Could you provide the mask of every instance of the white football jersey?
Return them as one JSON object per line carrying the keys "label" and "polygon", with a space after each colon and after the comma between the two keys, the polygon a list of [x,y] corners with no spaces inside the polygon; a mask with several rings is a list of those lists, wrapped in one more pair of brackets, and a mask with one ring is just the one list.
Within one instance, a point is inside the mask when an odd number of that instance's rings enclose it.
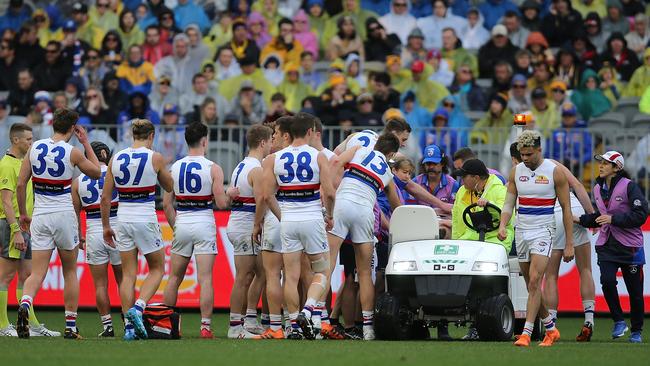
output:
{"label": "white football jersey", "polygon": [[365,130],[352,134],[345,147],[345,150],[349,150],[351,148],[355,146],[361,146],[366,148],[373,149],[378,139],[379,135],[375,132],[371,130]]}
{"label": "white football jersey", "polygon": [[171,173],[174,183],[174,192],[177,204],[177,223],[186,223],[204,222],[214,224],[215,220],[213,210],[213,201],[211,168],[214,163],[203,156],[187,156],[173,163],[171,169]]}
{"label": "white football jersey", "polygon": [[280,206],[282,221],[303,221],[323,218],[320,199],[320,171],[317,160],[319,152],[314,148],[307,145],[300,146],[290,146],[275,153],[274,171],[278,186],[278,190],[276,196]]}
{"label": "white football jersey", "polygon": [[55,142],[50,138],[34,141],[29,153],[32,172],[32,179],[35,197],[33,216],[37,215],[65,211],[74,211],[71,194],[71,184],[74,171],[74,167],[70,160],[73,146],[64,141]]}
{"label": "white football jersey", "polygon": [[[100,179],[95,180],[82,173],[77,179],[78,181],[78,195],[79,195],[82,207],[86,214],[86,223],[88,231],[102,229],[100,209],[100,203],[103,190],[104,182],[108,166],[102,165],[101,168],[102,173]],[[116,221],[118,206],[118,197],[117,190],[113,190],[110,213],[111,226]]]}
{"label": "white football jersey", "polygon": [[233,172],[231,180],[232,187],[238,187],[240,194],[238,197],[234,198],[231,207],[231,213],[229,219],[229,226],[240,226],[252,229],[256,207],[253,189],[248,180],[248,176],[251,171],[256,168],[261,168],[261,163],[258,159],[251,157],[247,157],[239,163]]}
{"label": "white football jersey", "polygon": [[336,194],[336,200],[343,199],[362,204],[368,207],[374,207],[377,200],[377,196],[394,177],[387,163],[386,158],[381,152],[367,148],[362,148],[357,150],[354,156],[348,165],[342,179]]}
{"label": "white football jersey", "polygon": [[323,150],[319,151],[325,155],[328,161],[332,159],[332,158],[337,155],[332,151],[326,148],[323,148]]}
{"label": "white football jersey", "polygon": [[545,159],[534,171],[530,169],[523,163],[518,164],[515,169],[515,180],[518,196],[517,222],[516,225],[517,229],[529,230],[544,227],[555,227],[554,210],[556,199],[555,185],[553,175],[556,165],[548,159]]}
{"label": "white football jersey", "polygon": [[145,147],[141,147],[136,149],[130,147],[115,153],[112,163],[112,172],[119,197],[119,204],[117,216],[119,222],[147,222],[158,223],[155,207],[155,190],[157,182],[157,174],[153,166],[153,151]]}

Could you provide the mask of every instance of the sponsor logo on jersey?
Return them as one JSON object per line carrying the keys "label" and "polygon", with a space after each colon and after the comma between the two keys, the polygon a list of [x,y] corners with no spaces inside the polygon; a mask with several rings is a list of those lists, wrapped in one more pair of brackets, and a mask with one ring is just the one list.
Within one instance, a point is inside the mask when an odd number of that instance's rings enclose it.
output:
{"label": "sponsor logo on jersey", "polygon": [[546,176],[542,175],[540,175],[535,178],[535,184],[549,184],[549,180]]}
{"label": "sponsor logo on jersey", "polygon": [[530,178],[527,176],[520,176],[519,179],[520,182],[525,182],[529,181]]}

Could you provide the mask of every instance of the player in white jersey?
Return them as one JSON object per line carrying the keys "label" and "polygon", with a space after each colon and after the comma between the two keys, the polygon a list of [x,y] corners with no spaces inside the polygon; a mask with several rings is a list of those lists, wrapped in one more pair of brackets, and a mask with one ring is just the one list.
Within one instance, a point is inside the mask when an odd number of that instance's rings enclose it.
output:
{"label": "player in white jersey", "polygon": [[[264,188],[260,204],[264,209],[276,191],[281,213],[281,234],[284,270],[284,293],[292,325],[291,339],[314,338],[311,313],[327,287],[329,279],[329,255],[325,229],[331,229],[334,194],[329,169],[329,163],[325,155],[308,145],[314,132],[314,116],[304,113],[299,113],[292,117],[291,132],[294,140],[290,146],[271,155],[263,162],[264,176]],[[303,251],[308,255],[314,276],[308,290],[306,303],[299,314],[299,302],[298,285],[301,267],[301,259]],[[325,221],[323,217],[321,195],[325,210]]]}
{"label": "player in white jersey", "polygon": [[[71,196],[71,185],[74,168],[78,167],[81,172],[97,180],[101,175],[100,165],[91,147],[84,129],[76,125],[79,117],[76,112],[66,109],[59,109],[54,113],[53,126],[54,133],[52,137],[34,142],[27,157],[23,160],[17,186],[17,198],[19,209],[21,230],[30,231],[32,247],[32,272],[25,282],[20,307],[18,312],[17,333],[20,338],[29,338],[28,316],[30,307],[47,274],[52,251],[56,248],[62,263],[64,283],[64,297],[66,317],[66,326],[64,337],[70,339],[81,339],[76,325],[79,285],[77,274],[77,258],[79,241],[77,223],[68,219],[75,214]],[[31,177],[34,186],[35,200],[32,219],[28,217],[26,211],[26,185]],[[68,143],[74,133],[84,147],[87,157],[79,150]]]}
{"label": "player in white jersey", "polygon": [[[335,148],[334,152],[338,155],[347,150],[355,146],[360,146],[369,148],[373,148],[380,134],[371,130],[362,130],[364,131],[357,132],[350,135]],[[403,119],[391,119],[386,122],[385,127],[381,133],[392,133],[396,135],[400,141],[400,146],[403,147],[408,139],[411,131],[409,124]]]}
{"label": "player in white jersey", "polygon": [[[103,189],[107,166],[111,158],[111,152],[108,146],[101,142],[93,141],[91,146],[100,163],[102,174],[99,179],[93,179],[83,173],[72,182],[72,199],[78,219],[79,227],[81,227],[80,212],[85,210],[86,226],[85,238],[79,231],[81,248],[85,250],[86,262],[89,266],[95,288],[95,294],[96,304],[104,330],[97,336],[102,337],[114,337],[114,330],[112,321],[108,289],[108,265],[111,264],[116,283],[120,285],[122,278],[122,269],[119,251],[115,248],[111,247],[104,242],[100,208],[100,201]],[[110,222],[111,226],[115,227],[118,204],[117,191],[114,190],[111,203]]]}
{"label": "player in white jersey", "polygon": [[[574,223],[572,234],[574,242],[576,266],[580,277],[580,289],[585,319],[583,326],[576,340],[580,342],[590,341],[593,331],[595,303],[595,290],[591,266],[591,235],[586,228]],[[562,222],[563,214],[558,202],[556,202],[554,213],[556,225],[556,229],[551,256],[545,275],[545,282],[543,292],[544,305],[553,318],[557,319],[558,293],[557,280],[558,282],[560,264],[566,241],[566,235]],[[573,217],[594,212],[589,195],[583,185],[566,167],[555,160],[550,160],[556,165],[556,169],[563,171],[573,192],[570,193],[571,209]],[[514,165],[521,163],[521,157],[517,148],[517,143],[513,143],[510,147],[510,154]]]}
{"label": "player in white jersey", "polygon": [[[104,240],[111,246],[117,244],[122,261],[123,278],[120,287],[121,304],[125,319],[125,340],[131,340],[148,338],[141,316],[148,302],[158,289],[164,273],[164,253],[160,229],[155,208],[155,188],[158,181],[165,191],[170,192],[173,188],[173,180],[169,172],[165,167],[165,162],[162,154],[150,150],[153,144],[155,131],[154,126],[150,121],[143,119],[135,119],[130,123],[134,141],[132,146],[115,153],[108,167],[101,202],[101,212]],[[140,288],[139,297],[135,302],[135,284],[138,268],[138,249],[145,256],[149,271]],[[117,188],[120,203],[118,208],[116,230],[110,226],[110,212],[113,188]]]}
{"label": "player in white jersey", "polygon": [[[209,339],[214,337],[210,326],[214,300],[212,277],[214,263],[217,252],[216,227],[213,209],[213,200],[219,209],[225,209],[229,203],[223,187],[223,172],[220,166],[205,158],[208,146],[208,126],[199,122],[188,125],[185,129],[185,139],[188,149],[188,155],[174,163],[170,168],[173,181],[173,191],[165,193],[163,197],[164,212],[169,224],[174,229],[174,239],[171,250],[170,273],[164,292],[164,304],[171,306],[176,306],[179,287],[185,276],[188,265],[193,253],[195,257],[197,276],[200,287],[200,308],[201,316],[200,337]],[[175,199],[176,209],[172,206]]]}
{"label": "player in white jersey", "polygon": [[[284,300],[281,281],[283,264],[282,251],[282,243],[280,235],[280,211],[278,203],[273,195],[268,196],[266,203],[260,204],[264,199],[264,189],[254,192],[256,204],[253,232],[253,240],[261,245],[261,254],[266,282],[265,288],[270,320],[269,329],[255,339],[281,339],[286,338],[282,329],[282,307]],[[290,115],[275,120],[274,130],[271,140],[271,153],[275,153],[289,146],[292,142],[290,130],[293,119]],[[262,163],[271,158],[267,156]]]}
{"label": "player in white jersey", "polygon": [[256,336],[244,328],[242,315],[247,308],[247,292],[255,303],[252,309],[256,321],[257,316],[256,303],[259,299],[259,291],[249,292],[253,278],[257,277],[262,286],[264,282],[264,272],[261,256],[256,255],[260,252],[259,244],[253,240],[253,230],[256,205],[255,198],[262,189],[262,160],[270,153],[272,129],[263,125],[254,125],[249,128],[246,136],[249,152],[248,156],[238,164],[232,174],[231,185],[237,188],[239,193],[233,200],[232,208],[227,227],[227,236],[233,247],[235,256],[234,261],[236,274],[231,293],[230,302],[230,324],[228,332],[228,338],[235,339],[250,339]]}
{"label": "player in white jersey", "polygon": [[[374,340],[373,320],[374,314],[374,288],[371,265],[375,240],[374,231],[375,216],[373,209],[377,201],[377,196],[381,191],[385,192],[392,209],[398,207],[401,203],[393,182],[393,176],[387,162],[392,158],[399,148],[399,139],[392,134],[383,134],[378,139],[373,149],[357,146],[343,153],[336,162],[337,167],[347,167],[343,178],[336,193],[336,201],[334,211],[334,228],[328,233],[328,241],[330,248],[330,263],[335,263],[337,254],[343,241],[349,236],[354,248],[363,320],[363,339],[368,340]],[[334,266],[329,269],[333,272]]]}
{"label": "player in white jersey", "polygon": [[[571,212],[568,181],[564,173],[549,160],[543,159],[541,145],[541,135],[535,131],[525,131],[518,138],[517,143],[522,162],[512,169],[509,176],[508,191],[501,217],[498,235],[499,240],[504,240],[507,236],[506,227],[511,218],[515,202],[519,203],[515,236],[521,270],[527,283],[528,290],[527,315],[523,333],[514,344],[518,346],[529,346],[535,320],[539,312],[546,329],[546,336],[539,346],[551,346],[560,336],[552,317],[547,312],[542,301],[541,285],[549,260],[555,232],[554,206],[557,198],[563,211],[563,222],[566,232],[571,232],[573,227],[573,218]],[[573,257],[573,236],[567,236],[564,252],[564,261],[570,261]]]}

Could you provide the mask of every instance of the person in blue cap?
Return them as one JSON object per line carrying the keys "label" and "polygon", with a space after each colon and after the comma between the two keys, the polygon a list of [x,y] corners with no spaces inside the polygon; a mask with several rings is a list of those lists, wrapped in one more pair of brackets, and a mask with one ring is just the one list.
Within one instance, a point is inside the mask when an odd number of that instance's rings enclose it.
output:
{"label": "person in blue cap", "polygon": [[423,131],[420,138],[420,146],[423,148],[430,145],[435,144],[448,156],[452,156],[458,150],[459,146],[467,146],[467,134],[459,134],[455,129],[449,129],[449,123],[450,115],[448,111],[445,107],[439,107],[434,113],[432,120],[432,127]]}

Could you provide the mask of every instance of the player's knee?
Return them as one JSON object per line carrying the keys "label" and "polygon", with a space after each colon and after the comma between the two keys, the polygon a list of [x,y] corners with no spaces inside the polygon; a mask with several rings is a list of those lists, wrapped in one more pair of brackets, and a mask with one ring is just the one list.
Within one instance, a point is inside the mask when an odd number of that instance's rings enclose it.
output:
{"label": "player's knee", "polygon": [[326,276],[327,271],[329,271],[330,267],[330,263],[329,259],[327,255],[322,255],[316,259],[311,261],[311,270],[316,274],[322,274]]}

